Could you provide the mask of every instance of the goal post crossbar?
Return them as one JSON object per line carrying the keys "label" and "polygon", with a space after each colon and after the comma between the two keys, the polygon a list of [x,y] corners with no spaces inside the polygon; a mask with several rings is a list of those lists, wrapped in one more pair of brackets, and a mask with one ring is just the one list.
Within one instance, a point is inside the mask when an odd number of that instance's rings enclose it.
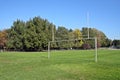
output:
{"label": "goal post crossbar", "polygon": [[60,42],[70,41],[74,41],[78,40],[76,41],[81,40],[90,40],[91,39],[95,41],[95,62],[97,62],[97,37],[93,37],[95,38],[85,38],[77,39],[65,40],[53,41],[49,41],[48,44],[48,58],[50,58],[50,44],[54,42]]}
{"label": "goal post crossbar", "polygon": [[49,41],[48,43],[51,42],[49,43],[54,42],[59,42],[70,41],[75,41],[87,39],[85,40],[89,39],[87,40],[92,39],[94,40],[96,38],[82,38],[80,39],[76,39],[64,40],[53,41]]}

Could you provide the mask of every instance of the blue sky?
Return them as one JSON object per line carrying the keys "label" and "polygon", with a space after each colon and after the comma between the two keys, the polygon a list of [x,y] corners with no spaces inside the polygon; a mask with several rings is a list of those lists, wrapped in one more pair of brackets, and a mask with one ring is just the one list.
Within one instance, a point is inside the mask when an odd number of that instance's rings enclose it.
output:
{"label": "blue sky", "polygon": [[53,23],[57,26],[64,26],[69,29],[80,29],[83,27],[87,26],[87,12],[89,12],[89,27],[98,29],[105,33],[108,38],[114,39],[120,39],[120,0],[0,0],[0,30],[7,29],[11,27],[14,21],[15,21],[18,19],[25,21],[27,21],[31,18],[36,17],[34,16],[39,16],[48,20]]}

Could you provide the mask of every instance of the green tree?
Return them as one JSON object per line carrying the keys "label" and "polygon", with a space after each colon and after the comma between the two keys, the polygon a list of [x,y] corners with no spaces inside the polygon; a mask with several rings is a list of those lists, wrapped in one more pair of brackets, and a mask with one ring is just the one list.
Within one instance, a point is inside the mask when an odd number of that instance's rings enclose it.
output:
{"label": "green tree", "polygon": [[112,44],[114,48],[116,48],[120,49],[120,40],[115,39],[115,40],[112,41]]}
{"label": "green tree", "polygon": [[[56,39],[57,41],[64,40],[69,40],[69,30],[66,28],[62,26],[59,26],[57,30],[56,31]],[[60,44],[60,42],[56,45],[60,48],[68,48],[70,46],[68,45],[69,43],[65,41],[66,42],[61,42]]]}
{"label": "green tree", "polygon": [[18,50],[31,51],[39,51],[45,49],[47,49],[48,43],[48,42],[52,40],[52,32],[51,32],[54,26],[54,31],[56,31],[55,25],[54,25],[47,20],[45,19],[43,19],[39,17],[33,17],[35,18],[28,20],[30,21],[25,22],[18,20],[14,22],[12,27],[11,28],[8,32],[9,33],[8,36],[7,47],[10,49]]}
{"label": "green tree", "polygon": [[14,22],[13,25],[9,31],[8,29],[8,36],[7,47],[10,49],[18,50],[22,50],[23,48],[23,42],[22,44],[23,41],[22,40],[24,32],[25,24],[23,21],[18,20]]}
{"label": "green tree", "polygon": [[[105,34],[101,31],[98,30],[94,28],[89,28],[89,34],[91,38],[97,37],[97,43],[98,41],[97,46],[100,47],[106,47],[109,43],[108,44],[106,38],[107,40],[107,38]],[[84,38],[87,38],[88,30],[88,28],[83,27],[82,29],[82,33]],[[93,40],[89,40],[88,42],[93,48],[94,46],[94,41]]]}
{"label": "green tree", "polygon": [[37,45],[36,42],[37,44],[37,37],[35,27],[35,25],[34,25],[32,20],[31,20],[26,23],[26,27],[25,32],[23,37],[24,49],[27,50],[31,50],[31,51],[36,49]]}
{"label": "green tree", "polygon": [[[59,45],[59,48],[63,48],[67,49],[73,47],[80,48],[82,45],[83,44],[89,43],[89,48],[94,48],[94,41],[92,40],[79,40],[82,38],[87,38],[88,30],[88,28],[83,27],[81,32],[79,29],[73,30],[72,29],[68,30],[68,29],[62,26],[58,26],[57,30],[56,27],[53,23],[50,23],[47,19],[43,19],[40,17],[33,17],[35,18],[28,20],[30,21],[25,22],[20,20],[15,21],[11,27],[7,32],[7,39],[8,37],[7,43],[6,42],[6,39],[4,44],[2,41],[3,41],[3,39],[0,34],[0,41],[1,39],[0,46],[7,44],[7,47],[9,49],[17,50],[32,51],[38,51],[47,49],[48,45],[48,42],[51,41],[58,40],[56,41],[65,40],[71,40],[76,39],[76,41],[66,41],[52,44],[51,47],[54,48],[58,48]],[[103,32],[98,30],[94,28],[89,28],[89,31],[90,37],[97,37],[98,41],[98,47],[102,47],[110,45],[110,41]],[[1,31],[0,33],[1,35]]]}
{"label": "green tree", "polygon": [[62,26],[59,26],[56,32],[56,36],[57,40],[68,40],[69,39],[69,35],[68,37],[69,33],[68,29]]}

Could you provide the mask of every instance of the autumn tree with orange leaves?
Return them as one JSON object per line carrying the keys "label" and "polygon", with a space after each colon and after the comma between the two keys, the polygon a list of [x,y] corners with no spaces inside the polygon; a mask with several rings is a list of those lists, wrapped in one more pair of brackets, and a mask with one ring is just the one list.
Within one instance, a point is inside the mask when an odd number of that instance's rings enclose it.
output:
{"label": "autumn tree with orange leaves", "polygon": [[5,30],[1,31],[0,32],[0,49],[4,49],[6,47],[7,37],[7,31]]}

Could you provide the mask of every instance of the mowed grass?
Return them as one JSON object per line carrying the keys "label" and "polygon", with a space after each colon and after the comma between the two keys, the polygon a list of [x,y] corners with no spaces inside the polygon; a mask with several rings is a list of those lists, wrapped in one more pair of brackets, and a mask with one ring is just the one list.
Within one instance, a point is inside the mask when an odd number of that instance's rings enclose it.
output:
{"label": "mowed grass", "polygon": [[94,58],[94,50],[69,50],[65,51],[51,51],[51,55],[49,59],[48,60],[47,53],[48,52],[6,52],[0,53],[0,80],[120,80],[120,50],[98,50],[98,61],[99,62],[95,63]]}

